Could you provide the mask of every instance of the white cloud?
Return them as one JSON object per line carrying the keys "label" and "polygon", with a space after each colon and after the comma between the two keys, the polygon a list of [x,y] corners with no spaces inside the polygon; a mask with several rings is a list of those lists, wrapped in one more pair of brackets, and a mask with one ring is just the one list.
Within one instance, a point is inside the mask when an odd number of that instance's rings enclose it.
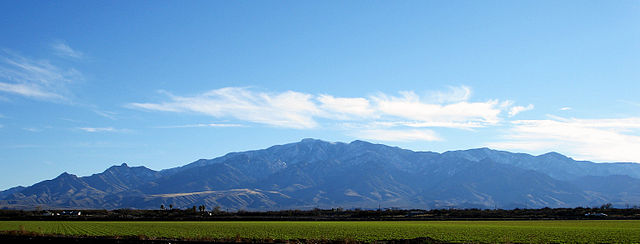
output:
{"label": "white cloud", "polygon": [[125,132],[129,130],[123,129],[118,129],[111,127],[81,127],[77,129],[87,132]]}
{"label": "white cloud", "polygon": [[[383,132],[384,138],[407,138],[407,140],[433,140],[437,137],[428,130],[417,130],[421,128],[440,127],[467,129],[498,125],[503,119],[501,115],[513,110],[513,101],[490,100],[483,102],[473,102],[467,101],[471,92],[470,87],[452,88],[451,97],[445,104],[425,102],[430,98],[422,98],[412,91],[400,92],[398,97],[381,93],[366,97],[338,97],[327,94],[316,95],[292,91],[278,92],[263,92],[241,87],[230,87],[218,89],[191,96],[179,96],[164,92],[168,97],[168,101],[156,103],[130,103],[126,107],[148,110],[170,112],[203,114],[217,118],[230,119],[287,128],[306,129],[313,128],[331,121],[341,124],[347,122],[360,126],[353,131],[360,131],[366,126],[372,132]],[[437,93],[444,102],[444,93]],[[410,132],[417,132],[416,136],[411,137]],[[530,106],[515,109],[525,110]],[[372,135],[363,131],[362,135]]]}
{"label": "white cloud", "polygon": [[346,119],[353,117],[365,118],[373,116],[375,111],[372,107],[369,100],[365,98],[337,98],[330,95],[321,95],[316,98],[320,103],[320,108],[330,113],[327,116],[331,117],[331,114],[341,118]]}
{"label": "white cloud", "polygon": [[509,111],[509,117],[512,117],[520,113],[526,111],[531,110],[535,107],[534,106],[533,104],[529,104],[529,105],[525,107],[523,106],[513,106]]}
{"label": "white cloud", "polygon": [[426,129],[402,130],[375,129],[374,129],[369,130],[361,130],[353,133],[352,135],[363,139],[382,141],[437,141],[441,140],[434,131]]}
{"label": "white cloud", "polygon": [[448,121],[440,122],[423,122],[401,121],[377,121],[370,124],[374,126],[387,127],[408,127],[417,128],[436,127],[447,128],[466,129],[470,129],[483,127],[487,126],[484,124],[471,121],[461,122]]}
{"label": "white cloud", "polygon": [[8,93],[32,98],[48,100],[67,100],[68,91],[67,86],[74,82],[82,79],[82,74],[73,68],[69,68],[65,69],[54,65],[48,60],[37,60],[26,58],[6,50],[0,52],[0,91]]}
{"label": "white cloud", "polygon": [[93,112],[100,116],[113,120],[116,120],[116,117],[117,113],[109,111],[93,110]]}
{"label": "white cloud", "polygon": [[154,110],[172,112],[192,112],[199,113],[216,117],[231,117],[241,120],[281,127],[294,128],[312,128],[317,126],[317,122],[312,117],[320,112],[316,105],[312,100],[312,95],[291,91],[276,93],[256,92],[246,88],[234,87],[228,87],[209,91],[199,95],[188,97],[176,96],[169,94],[171,101],[159,104],[149,103],[132,103],[128,106],[150,110]]}
{"label": "white cloud", "polygon": [[166,112],[182,112],[183,110],[179,108],[180,107],[176,104],[166,103],[159,104],[147,103],[131,103],[127,105],[127,107],[134,108],[139,108],[148,110],[152,110]]}
{"label": "white cloud", "polygon": [[47,91],[42,87],[37,85],[29,84],[13,84],[0,82],[0,91],[11,93],[28,97],[36,98],[51,99],[61,99],[65,98],[62,95]]}
{"label": "white cloud", "polygon": [[505,140],[488,144],[493,148],[510,150],[517,149],[533,152],[556,151],[567,153],[579,159],[584,159],[602,161],[629,161],[640,162],[640,118],[604,119],[569,119],[553,116],[549,119],[543,120],[520,120],[512,122],[512,126],[505,136]]}
{"label": "white cloud", "polygon": [[82,59],[84,55],[83,54],[82,52],[73,49],[64,42],[62,41],[56,41],[51,46],[56,54],[63,57],[67,57],[77,59]]}
{"label": "white cloud", "polygon": [[448,91],[435,91],[430,93],[430,98],[431,102],[438,103],[455,103],[459,102],[466,101],[470,98],[472,93],[470,87],[466,86],[450,86]]}
{"label": "white cloud", "polygon": [[372,98],[379,112],[385,115],[392,116],[401,119],[415,122],[432,123],[447,123],[485,125],[497,124],[500,120],[498,116],[502,110],[497,106],[499,101],[475,102],[460,102],[444,105],[427,103],[420,101],[420,97],[413,92],[409,91],[407,92],[401,92],[402,97],[389,96],[381,94]]}
{"label": "white cloud", "polygon": [[570,107],[563,107],[558,110],[565,111],[572,110],[572,108]]}

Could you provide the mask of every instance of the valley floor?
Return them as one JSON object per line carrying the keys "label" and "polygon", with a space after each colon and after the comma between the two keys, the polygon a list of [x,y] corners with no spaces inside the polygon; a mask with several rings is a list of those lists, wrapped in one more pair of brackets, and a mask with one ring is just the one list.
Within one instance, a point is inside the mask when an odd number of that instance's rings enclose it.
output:
{"label": "valley floor", "polygon": [[70,237],[80,240],[96,240],[91,243],[100,243],[103,239],[130,241],[143,240],[136,243],[160,243],[167,240],[233,242],[319,242],[324,243],[347,242],[359,242],[370,243],[380,241],[415,239],[422,242],[471,243],[563,243],[568,242],[591,243],[632,243],[640,241],[640,220],[551,220],[549,221],[341,221],[253,221],[186,222],[188,221],[159,222],[129,221],[125,222],[103,221],[0,221],[0,232],[4,233],[3,238],[16,238],[29,236],[33,238]]}

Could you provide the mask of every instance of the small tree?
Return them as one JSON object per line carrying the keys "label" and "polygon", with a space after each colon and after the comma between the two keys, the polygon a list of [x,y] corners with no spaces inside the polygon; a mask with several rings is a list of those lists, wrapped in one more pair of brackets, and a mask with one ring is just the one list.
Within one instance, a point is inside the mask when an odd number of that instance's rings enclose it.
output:
{"label": "small tree", "polygon": [[220,206],[216,206],[213,208],[213,212],[217,214],[221,212],[221,210]]}
{"label": "small tree", "polygon": [[160,208],[161,210],[165,210],[165,205],[163,204],[161,204]]}

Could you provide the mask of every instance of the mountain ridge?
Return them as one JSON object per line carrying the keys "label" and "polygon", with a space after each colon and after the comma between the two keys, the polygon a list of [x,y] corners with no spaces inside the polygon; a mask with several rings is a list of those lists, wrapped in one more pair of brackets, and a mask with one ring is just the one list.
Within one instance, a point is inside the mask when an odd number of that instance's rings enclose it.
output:
{"label": "mountain ridge", "polygon": [[610,202],[618,206],[637,203],[640,199],[640,188],[604,183],[633,184],[640,182],[640,164],[626,163],[596,163],[576,160],[554,152],[538,155],[534,155],[481,148],[443,152],[415,151],[357,140],[349,143],[325,141],[307,138],[297,142],[273,146],[263,149],[229,153],[213,159],[200,159],[183,166],[157,171],[142,166],[131,167],[126,164],[112,166],[100,173],[79,177],[65,172],[54,179],[42,181],[31,186],[0,191],[0,208],[25,208],[44,207],[67,208],[135,208],[154,209],[162,204],[188,208],[194,205],[218,206],[233,209],[270,210],[275,209],[324,207],[373,208],[379,205],[405,208],[477,207],[481,208],[556,207],[592,206]]}

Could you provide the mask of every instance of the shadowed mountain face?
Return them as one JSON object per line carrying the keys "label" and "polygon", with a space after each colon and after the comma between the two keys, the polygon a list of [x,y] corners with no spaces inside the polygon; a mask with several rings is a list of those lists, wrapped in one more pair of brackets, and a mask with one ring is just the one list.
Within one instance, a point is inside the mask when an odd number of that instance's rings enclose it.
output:
{"label": "shadowed mountain face", "polygon": [[275,146],[261,150],[232,153],[210,160],[199,160],[181,167],[158,171],[154,171],[144,167],[114,166],[101,173],[85,177],[78,177],[65,173],[54,179],[41,182],[26,188],[18,187],[0,192],[0,208],[33,208],[37,207],[62,208],[131,208],[156,209],[162,204],[182,208],[203,204],[209,207],[219,206],[230,209],[265,210],[271,209],[356,207],[365,208],[389,207],[412,208],[476,207],[481,208],[522,208],[596,206],[606,203],[622,206],[640,203],[640,165],[633,163],[611,163],[601,164],[574,160],[557,153],[550,153],[538,156],[500,151],[484,148],[440,153],[418,152],[361,141],[346,143],[333,143],[311,139],[306,139],[296,143]]}

